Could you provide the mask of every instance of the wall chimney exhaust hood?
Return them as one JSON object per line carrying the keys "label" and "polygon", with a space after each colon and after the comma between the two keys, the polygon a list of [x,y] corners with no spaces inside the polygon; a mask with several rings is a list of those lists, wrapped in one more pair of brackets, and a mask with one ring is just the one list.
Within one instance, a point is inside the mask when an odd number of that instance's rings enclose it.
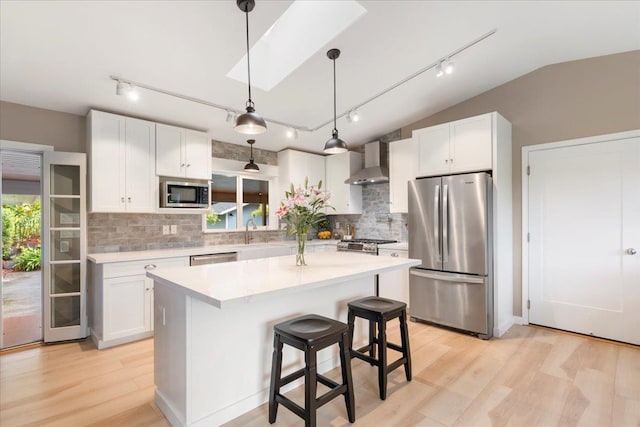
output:
{"label": "wall chimney exhaust hood", "polygon": [[388,144],[377,141],[365,144],[365,168],[359,171],[347,179],[344,183],[357,185],[385,183],[389,181],[388,166]]}

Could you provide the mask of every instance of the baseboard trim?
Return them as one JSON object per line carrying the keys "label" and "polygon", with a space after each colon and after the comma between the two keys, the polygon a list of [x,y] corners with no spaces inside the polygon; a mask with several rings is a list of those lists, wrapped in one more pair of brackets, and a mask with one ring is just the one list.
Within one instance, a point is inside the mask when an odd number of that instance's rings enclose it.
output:
{"label": "baseboard trim", "polygon": [[498,338],[505,334],[514,324],[514,318],[515,317],[511,316],[504,321],[499,325],[493,328],[493,336]]}

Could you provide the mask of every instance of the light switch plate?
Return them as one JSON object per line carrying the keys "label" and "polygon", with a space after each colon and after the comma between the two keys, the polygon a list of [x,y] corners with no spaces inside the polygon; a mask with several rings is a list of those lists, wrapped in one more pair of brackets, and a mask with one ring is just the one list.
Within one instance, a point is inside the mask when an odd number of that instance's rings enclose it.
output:
{"label": "light switch plate", "polygon": [[162,228],[162,234],[164,235],[168,235],[169,233],[169,225],[163,225]]}
{"label": "light switch plate", "polygon": [[170,234],[176,234],[177,232],[177,225],[174,224],[170,226]]}

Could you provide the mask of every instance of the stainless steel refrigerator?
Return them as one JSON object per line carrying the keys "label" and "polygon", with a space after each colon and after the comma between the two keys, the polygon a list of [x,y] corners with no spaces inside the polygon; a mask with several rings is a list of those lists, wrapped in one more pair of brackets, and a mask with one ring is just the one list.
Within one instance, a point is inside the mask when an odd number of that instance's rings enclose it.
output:
{"label": "stainless steel refrigerator", "polygon": [[467,174],[417,179],[408,183],[408,224],[409,258],[422,259],[422,264],[410,269],[410,317],[475,333],[486,340],[492,336],[493,324],[492,235],[491,225],[492,187],[491,176],[486,173]]}

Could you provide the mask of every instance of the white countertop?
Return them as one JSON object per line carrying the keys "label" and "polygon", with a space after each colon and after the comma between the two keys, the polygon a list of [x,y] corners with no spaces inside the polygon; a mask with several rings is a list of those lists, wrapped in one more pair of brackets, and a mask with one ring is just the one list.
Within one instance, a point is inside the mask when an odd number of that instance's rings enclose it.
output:
{"label": "white countertop", "polygon": [[[119,262],[144,260],[158,258],[166,258],[197,255],[212,254],[230,252],[236,252],[244,250],[259,249],[267,248],[271,246],[280,246],[295,247],[297,241],[293,240],[285,240],[262,243],[219,245],[214,245],[194,247],[138,251],[99,253],[95,253],[87,255],[87,259],[97,264]],[[336,245],[339,240],[330,240],[315,239],[307,241],[306,245]]]}
{"label": "white countertop", "polygon": [[313,289],[318,287],[341,283],[350,279],[360,278],[387,271],[419,265],[421,261],[403,258],[377,257],[366,254],[347,252],[321,252],[305,254],[307,266],[295,267],[295,255],[232,262],[191,267],[168,268],[152,272],[147,272],[147,276],[163,284],[182,290],[188,294],[220,308],[290,293]]}

